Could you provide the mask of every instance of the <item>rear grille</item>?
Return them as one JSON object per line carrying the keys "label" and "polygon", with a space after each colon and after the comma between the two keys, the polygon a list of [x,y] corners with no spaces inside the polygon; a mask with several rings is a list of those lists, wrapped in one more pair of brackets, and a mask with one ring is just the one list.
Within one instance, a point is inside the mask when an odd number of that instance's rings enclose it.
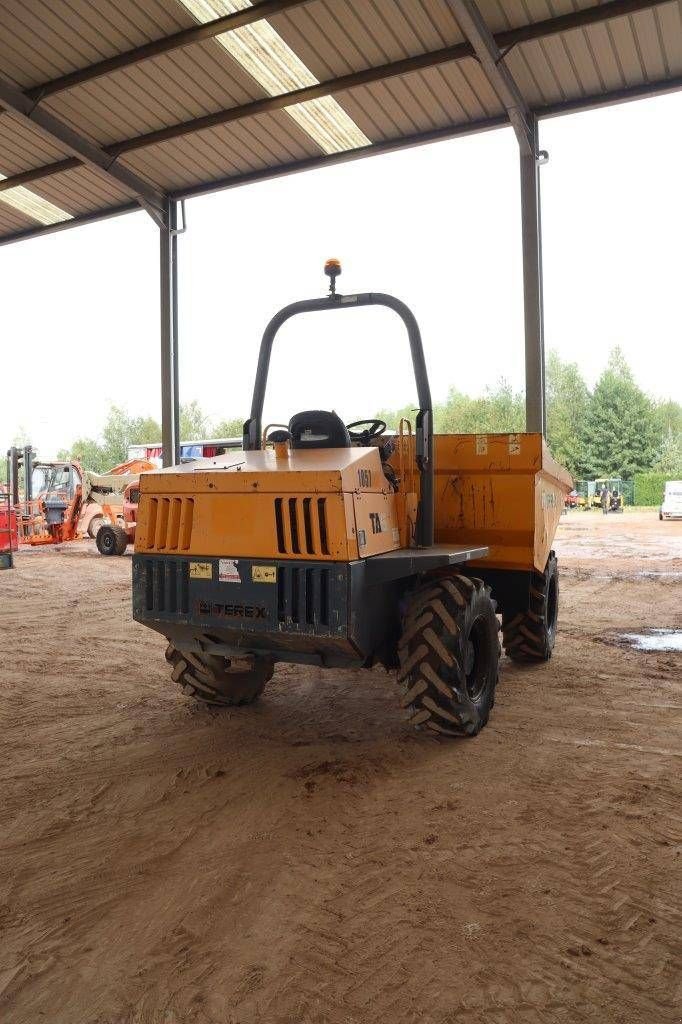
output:
{"label": "rear grille", "polygon": [[293,555],[305,554],[318,556],[329,555],[326,508],[326,499],[310,497],[302,498],[293,497],[287,498],[280,498],[274,500],[275,526],[279,553]]}
{"label": "rear grille", "polygon": [[189,563],[183,560],[167,560],[156,558],[144,560],[144,581],[145,608],[147,612],[159,612],[188,614],[189,608]]}
{"label": "rear grille", "polygon": [[330,588],[332,568],[279,565],[277,576],[277,609],[279,621],[319,626],[329,626]]}
{"label": "rear grille", "polygon": [[177,497],[165,498],[150,497],[146,549],[158,551],[186,551],[190,549],[194,509],[194,499]]}

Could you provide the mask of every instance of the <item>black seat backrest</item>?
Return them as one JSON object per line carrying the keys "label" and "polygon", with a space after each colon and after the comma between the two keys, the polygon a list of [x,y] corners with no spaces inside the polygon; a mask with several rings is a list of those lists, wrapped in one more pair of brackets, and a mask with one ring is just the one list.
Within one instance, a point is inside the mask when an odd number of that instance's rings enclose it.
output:
{"label": "black seat backrest", "polygon": [[334,448],[348,448],[352,446],[347,428],[339,416],[334,411],[312,410],[294,414],[289,423],[289,430],[291,438],[291,448],[296,450]]}

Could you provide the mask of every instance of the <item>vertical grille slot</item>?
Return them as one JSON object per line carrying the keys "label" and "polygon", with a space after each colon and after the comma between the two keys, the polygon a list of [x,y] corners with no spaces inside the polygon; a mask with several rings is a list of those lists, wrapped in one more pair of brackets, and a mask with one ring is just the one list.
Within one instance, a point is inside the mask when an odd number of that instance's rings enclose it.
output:
{"label": "vertical grille slot", "polygon": [[318,498],[317,502],[318,518],[320,535],[321,553],[325,555],[329,555],[327,535],[326,504],[326,498]]}
{"label": "vertical grille slot", "polygon": [[161,558],[151,558],[144,561],[144,597],[146,612],[165,612],[171,614],[189,614],[189,562],[172,557],[167,559]]}
{"label": "vertical grille slot", "polygon": [[318,573],[313,569],[305,569],[305,581],[304,585],[305,597],[305,620],[307,624],[314,624],[315,594],[315,579]]}
{"label": "vertical grille slot", "polygon": [[305,537],[306,550],[308,554],[315,554],[315,548],[313,539],[311,517],[311,505],[312,499],[308,497],[303,499],[303,513]]}
{"label": "vertical grille slot", "polygon": [[179,533],[178,542],[180,550],[189,550],[191,542],[191,537],[193,524],[194,498],[183,498],[181,501],[181,508],[179,526]]}
{"label": "vertical grille slot", "polygon": [[190,550],[193,523],[194,499],[181,497],[165,498],[149,497],[147,524],[147,540],[146,545],[148,550],[179,550],[186,551]]}
{"label": "vertical grille slot", "polygon": [[277,571],[277,607],[278,621],[283,622],[286,618],[286,588],[288,575],[286,567],[280,566]]}
{"label": "vertical grille slot", "polygon": [[189,563],[184,561],[180,565],[179,596],[179,612],[187,614],[189,611]]}
{"label": "vertical grille slot", "polygon": [[166,611],[165,590],[166,565],[163,560],[159,559],[154,561],[154,608],[158,611]]}
{"label": "vertical grille slot", "polygon": [[302,572],[297,568],[292,568],[291,573],[290,605],[291,609],[291,618],[294,623],[299,623],[299,578]]}
{"label": "vertical grille slot", "polygon": [[274,521],[278,554],[318,556],[329,555],[326,508],[326,499],[311,497],[276,497],[274,501]]}
{"label": "vertical grille slot", "polygon": [[320,569],[320,585],[319,608],[319,620],[322,625],[329,626],[329,596],[330,570],[326,568]]}
{"label": "vertical grille slot", "polygon": [[147,611],[152,611],[154,607],[154,562],[148,559],[145,563],[145,607]]}
{"label": "vertical grille slot", "polygon": [[153,497],[149,499],[149,514],[148,521],[147,546],[150,550],[154,547],[155,542],[157,515],[158,517],[158,499]]}
{"label": "vertical grille slot", "polygon": [[283,498],[276,498],[274,503],[276,532],[278,548],[279,553],[286,553],[285,539],[282,506],[283,502]]}
{"label": "vertical grille slot", "polygon": [[173,561],[167,565],[166,582],[166,592],[165,596],[166,604],[166,609],[170,612],[177,612],[177,563]]}
{"label": "vertical grille slot", "polygon": [[181,498],[172,498],[170,502],[170,507],[168,528],[167,547],[170,550],[177,550],[179,538],[181,512],[183,503]]}
{"label": "vertical grille slot", "polygon": [[168,521],[170,506],[170,498],[164,498],[160,501],[157,515],[155,537],[155,549],[160,550],[166,548],[166,543],[168,527]]}
{"label": "vertical grille slot", "polygon": [[292,552],[300,555],[299,530],[297,500],[296,498],[290,498],[288,501],[289,516],[291,536],[291,542]]}
{"label": "vertical grille slot", "polygon": [[332,569],[327,567],[294,565],[280,565],[277,570],[277,618],[279,622],[304,627],[328,627],[330,623],[330,614],[332,578]]}

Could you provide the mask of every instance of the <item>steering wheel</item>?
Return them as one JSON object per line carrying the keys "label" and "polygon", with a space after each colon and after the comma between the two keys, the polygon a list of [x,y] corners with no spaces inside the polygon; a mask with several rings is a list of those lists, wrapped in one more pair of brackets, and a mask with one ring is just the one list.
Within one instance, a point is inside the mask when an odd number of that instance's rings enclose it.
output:
{"label": "steering wheel", "polygon": [[[369,419],[362,421],[355,421],[346,425],[352,442],[361,442],[366,446],[369,441],[382,435],[387,428],[386,422],[379,419]],[[352,428],[364,427],[367,429],[356,431]]]}

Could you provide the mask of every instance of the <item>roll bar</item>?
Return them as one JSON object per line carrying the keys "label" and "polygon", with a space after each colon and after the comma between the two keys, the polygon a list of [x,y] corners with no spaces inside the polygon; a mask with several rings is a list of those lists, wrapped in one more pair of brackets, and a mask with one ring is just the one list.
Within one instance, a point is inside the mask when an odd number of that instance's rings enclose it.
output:
{"label": "roll bar", "polygon": [[261,448],[262,415],[273,342],[280,328],[293,316],[304,313],[378,305],[392,309],[402,320],[407,330],[411,353],[419,404],[416,420],[416,459],[420,474],[420,494],[415,539],[419,547],[432,546],[434,538],[434,479],[433,456],[433,420],[432,403],[420,331],[414,315],[407,305],[393,296],[382,293],[367,293],[340,295],[333,291],[329,296],[292,303],[279,311],[267,325],[261,343],[255,381],[250,417],[244,425],[243,450],[257,450]]}

